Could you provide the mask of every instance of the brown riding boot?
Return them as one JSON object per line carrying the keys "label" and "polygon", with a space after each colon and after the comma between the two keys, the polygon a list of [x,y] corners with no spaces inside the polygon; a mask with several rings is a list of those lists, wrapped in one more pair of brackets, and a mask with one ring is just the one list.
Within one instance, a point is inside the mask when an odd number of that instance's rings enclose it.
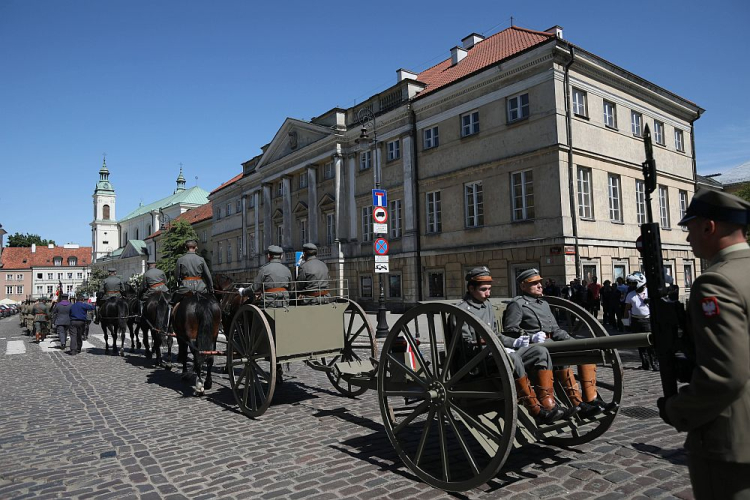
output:
{"label": "brown riding boot", "polygon": [[549,413],[549,419],[547,423],[562,419],[567,419],[574,415],[579,410],[575,407],[567,409],[557,404],[554,394],[554,375],[552,370],[540,369],[537,373],[538,384],[535,388],[536,393],[542,407],[542,411]]}
{"label": "brown riding boot", "polygon": [[570,368],[565,368],[554,371],[558,380],[562,385],[571,403],[574,407],[578,408],[579,416],[583,418],[589,417],[600,413],[603,409],[598,405],[593,405],[583,401],[579,388],[574,375]]}
{"label": "brown riding boot", "polygon": [[515,380],[519,403],[526,407],[529,413],[535,420],[538,424],[548,424],[563,418],[565,414],[560,408],[555,405],[549,409],[544,408],[540,403],[536,393],[527,376]]}
{"label": "brown riding boot", "polygon": [[588,404],[600,407],[601,411],[608,411],[617,407],[616,402],[606,403],[604,402],[597,392],[596,386],[597,376],[596,378],[597,364],[578,365],[578,372],[583,392],[583,400]]}

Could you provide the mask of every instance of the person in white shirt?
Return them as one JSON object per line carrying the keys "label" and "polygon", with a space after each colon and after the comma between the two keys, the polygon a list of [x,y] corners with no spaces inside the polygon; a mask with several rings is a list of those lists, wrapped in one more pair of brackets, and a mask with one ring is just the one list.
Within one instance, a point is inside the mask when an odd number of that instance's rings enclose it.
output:
{"label": "person in white shirt", "polygon": [[[628,322],[630,331],[633,333],[651,332],[650,313],[650,307],[648,303],[648,292],[646,288],[646,279],[644,275],[638,271],[626,277],[630,290],[625,299],[625,314],[623,320]],[[659,364],[654,349],[651,345],[650,347],[639,347],[639,352],[642,364],[641,369],[659,371]]]}

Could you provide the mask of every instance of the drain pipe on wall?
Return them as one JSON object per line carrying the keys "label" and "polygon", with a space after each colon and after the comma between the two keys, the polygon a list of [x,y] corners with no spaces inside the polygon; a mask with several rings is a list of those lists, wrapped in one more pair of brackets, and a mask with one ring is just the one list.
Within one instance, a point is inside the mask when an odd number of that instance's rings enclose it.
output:
{"label": "drain pipe on wall", "polygon": [[566,127],[568,151],[569,198],[575,253],[575,260],[576,276],[579,276],[582,271],[578,238],[577,217],[575,199],[575,184],[574,179],[572,133],[571,96],[571,88],[569,78],[569,69],[575,61],[574,47],[570,45],[570,60],[566,65],[564,71],[564,83],[566,96],[565,100],[566,118]]}
{"label": "drain pipe on wall", "polygon": [[414,207],[415,211],[416,233],[416,255],[415,259],[416,263],[417,285],[417,301],[423,301],[423,295],[421,249],[421,240],[420,207],[421,201],[419,185],[418,152],[418,142],[416,113],[410,105],[410,112],[412,124],[412,141],[413,155],[412,153],[415,185],[415,200]]}
{"label": "drain pipe on wall", "polygon": [[692,120],[690,122],[690,132],[691,140],[692,156],[693,170],[694,192],[698,191],[697,177],[697,163],[695,146],[694,129],[694,124],[701,116],[701,111],[700,108],[697,112],[697,116]]}

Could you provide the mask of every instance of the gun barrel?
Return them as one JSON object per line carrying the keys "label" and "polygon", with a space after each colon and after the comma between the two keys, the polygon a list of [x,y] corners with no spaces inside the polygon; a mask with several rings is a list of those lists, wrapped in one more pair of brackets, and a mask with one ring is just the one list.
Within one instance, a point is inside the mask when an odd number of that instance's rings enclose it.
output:
{"label": "gun barrel", "polygon": [[548,341],[543,344],[550,353],[566,352],[599,349],[620,349],[642,347],[646,347],[652,345],[651,333],[633,333],[613,336],[578,339],[552,342]]}

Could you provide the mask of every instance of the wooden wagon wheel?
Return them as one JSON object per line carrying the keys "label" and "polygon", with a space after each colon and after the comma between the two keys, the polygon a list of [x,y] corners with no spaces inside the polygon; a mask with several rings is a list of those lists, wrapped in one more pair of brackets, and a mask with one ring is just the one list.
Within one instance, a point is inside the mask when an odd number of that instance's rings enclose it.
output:
{"label": "wooden wagon wheel", "polygon": [[226,358],[227,362],[227,371],[235,399],[243,413],[252,417],[257,417],[263,414],[268,408],[272,399],[276,383],[276,362],[275,345],[271,328],[264,312],[254,305],[244,305],[239,308],[232,321],[227,340]]}
{"label": "wooden wagon wheel", "polygon": [[[597,364],[597,391],[605,403],[617,403],[612,410],[587,419],[574,417],[573,421],[575,425],[569,434],[565,433],[543,438],[544,442],[558,446],[574,446],[589,442],[600,436],[610,428],[616,416],[622,398],[623,380],[623,370],[621,360],[616,349],[604,350],[605,362]],[[545,296],[544,300],[548,302],[553,312],[557,316],[559,326],[564,329],[575,338],[607,337],[608,333],[601,323],[579,305],[559,297]],[[556,382],[556,396],[568,407],[570,402],[561,385]],[[570,366],[574,372],[578,371],[575,366]]]}
{"label": "wooden wagon wheel", "polygon": [[365,392],[368,388],[354,385],[336,376],[332,369],[335,363],[342,361],[353,361],[377,359],[377,343],[374,330],[368,319],[364,309],[355,302],[345,298],[342,306],[346,303],[346,310],[343,316],[343,324],[344,346],[340,354],[332,358],[323,358],[319,361],[315,360],[307,362],[312,365],[325,365],[328,369],[324,370],[333,386],[341,393],[349,397],[359,396]]}
{"label": "wooden wagon wheel", "polygon": [[[411,471],[432,486],[451,491],[462,491],[479,486],[497,475],[507,457],[512,445],[516,429],[517,410],[516,395],[509,359],[493,333],[470,313],[450,304],[434,303],[420,305],[407,311],[396,323],[387,336],[381,352],[378,373],[378,400],[387,435],[401,458]],[[474,342],[464,342],[461,333],[464,325],[474,332]],[[421,330],[424,345],[421,350],[415,334]]]}

